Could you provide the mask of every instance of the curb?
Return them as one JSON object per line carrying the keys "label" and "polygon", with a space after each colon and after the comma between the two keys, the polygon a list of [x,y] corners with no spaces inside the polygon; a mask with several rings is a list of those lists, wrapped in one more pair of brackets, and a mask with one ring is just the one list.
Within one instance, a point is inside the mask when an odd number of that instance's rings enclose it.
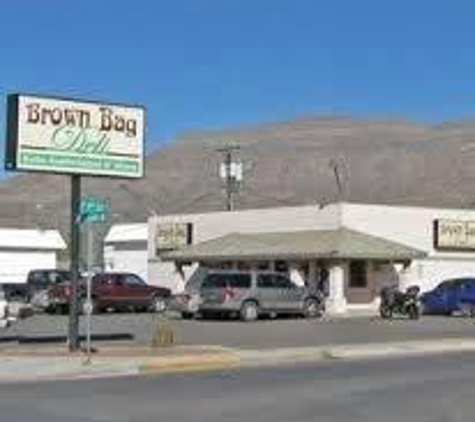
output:
{"label": "curb", "polygon": [[285,348],[264,351],[258,350],[249,350],[238,352],[241,359],[241,367],[247,367],[275,366],[277,365],[288,364],[307,363],[334,360],[352,360],[381,359],[395,357],[451,353],[475,351],[475,340],[457,339],[439,339],[428,341],[416,341],[398,342],[383,344],[379,343],[327,346],[319,347]]}
{"label": "curb", "polygon": [[231,352],[225,352],[227,353],[211,354],[204,356],[186,356],[172,357],[150,358],[140,364],[139,369],[140,373],[145,374],[149,374],[187,372],[193,372],[206,371],[221,370],[237,368],[242,366],[242,361],[238,354]]}
{"label": "curb", "polygon": [[0,382],[22,382],[123,377],[143,375],[230,370],[240,368],[272,367],[291,364],[390,358],[392,357],[415,356],[475,351],[475,340],[459,339],[440,339],[425,341],[408,341],[404,342],[322,346],[316,347],[285,348],[258,350],[222,349],[217,348],[207,353],[184,353],[176,355],[148,356],[96,356],[89,365],[84,365],[84,357],[32,356],[0,356]]}

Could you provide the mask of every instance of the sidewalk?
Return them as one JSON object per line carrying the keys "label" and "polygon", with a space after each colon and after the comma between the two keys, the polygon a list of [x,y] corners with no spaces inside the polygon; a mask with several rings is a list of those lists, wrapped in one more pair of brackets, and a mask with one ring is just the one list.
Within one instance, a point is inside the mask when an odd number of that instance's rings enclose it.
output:
{"label": "sidewalk", "polygon": [[355,359],[378,359],[392,357],[475,351],[475,340],[465,339],[437,339],[439,340],[343,345],[331,345],[311,347],[282,348],[259,350],[228,348],[212,345],[190,346],[177,346],[153,349],[146,347],[104,347],[97,354],[93,355],[91,363],[86,363],[86,356],[82,353],[71,354],[64,348],[53,347],[33,350],[23,348],[11,349],[0,353],[0,382],[17,382],[47,380],[76,379],[122,376],[134,376],[144,374],[165,374],[169,373],[218,370],[227,370],[242,368],[284,365],[303,363],[336,361]]}

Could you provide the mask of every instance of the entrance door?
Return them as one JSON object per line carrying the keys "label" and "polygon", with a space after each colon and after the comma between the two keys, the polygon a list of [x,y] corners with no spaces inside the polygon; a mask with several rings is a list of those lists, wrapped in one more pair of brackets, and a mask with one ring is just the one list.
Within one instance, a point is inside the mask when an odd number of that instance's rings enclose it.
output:
{"label": "entrance door", "polygon": [[378,282],[371,272],[370,273],[368,262],[364,260],[354,260],[349,262],[348,267],[348,274],[346,286],[346,296],[348,303],[360,304],[371,303],[375,296],[375,284]]}

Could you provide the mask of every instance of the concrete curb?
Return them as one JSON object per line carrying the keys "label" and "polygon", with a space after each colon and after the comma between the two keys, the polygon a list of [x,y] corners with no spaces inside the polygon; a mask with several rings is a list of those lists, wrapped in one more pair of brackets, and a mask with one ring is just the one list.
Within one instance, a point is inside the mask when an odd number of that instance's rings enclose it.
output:
{"label": "concrete curb", "polygon": [[304,363],[334,360],[378,359],[403,356],[410,356],[459,352],[475,351],[475,340],[457,339],[437,339],[439,340],[396,342],[383,344],[379,343],[346,345],[334,345],[315,347],[289,348],[283,348],[264,351],[260,350],[248,350],[238,352],[243,367],[273,366],[281,364]]}
{"label": "concrete curb", "polygon": [[228,370],[239,368],[268,367],[291,364],[320,362],[336,360],[380,359],[392,357],[411,356],[457,352],[475,351],[475,340],[459,339],[440,339],[427,341],[409,341],[405,342],[344,345],[333,345],[314,347],[286,348],[258,350],[248,350],[230,349],[215,347],[205,353],[199,353],[195,348],[188,354],[184,350],[179,354],[174,354],[171,348],[169,354],[141,356],[94,356],[92,363],[85,365],[83,356],[15,356],[11,355],[0,357],[0,382],[18,382],[48,380],[83,379],[131,376],[147,374],[164,374],[205,371]]}

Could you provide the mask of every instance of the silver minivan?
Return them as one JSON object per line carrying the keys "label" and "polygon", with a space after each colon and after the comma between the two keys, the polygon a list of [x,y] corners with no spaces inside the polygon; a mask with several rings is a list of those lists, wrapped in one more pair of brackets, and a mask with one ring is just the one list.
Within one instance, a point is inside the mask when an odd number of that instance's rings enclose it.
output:
{"label": "silver minivan", "polygon": [[238,314],[243,321],[253,321],[263,314],[275,315],[288,313],[301,314],[309,318],[318,318],[324,313],[324,300],[320,293],[314,292],[303,286],[296,285],[289,277],[282,273],[266,271],[217,270],[207,272],[200,286],[200,299],[199,311],[202,315],[217,314]]}

